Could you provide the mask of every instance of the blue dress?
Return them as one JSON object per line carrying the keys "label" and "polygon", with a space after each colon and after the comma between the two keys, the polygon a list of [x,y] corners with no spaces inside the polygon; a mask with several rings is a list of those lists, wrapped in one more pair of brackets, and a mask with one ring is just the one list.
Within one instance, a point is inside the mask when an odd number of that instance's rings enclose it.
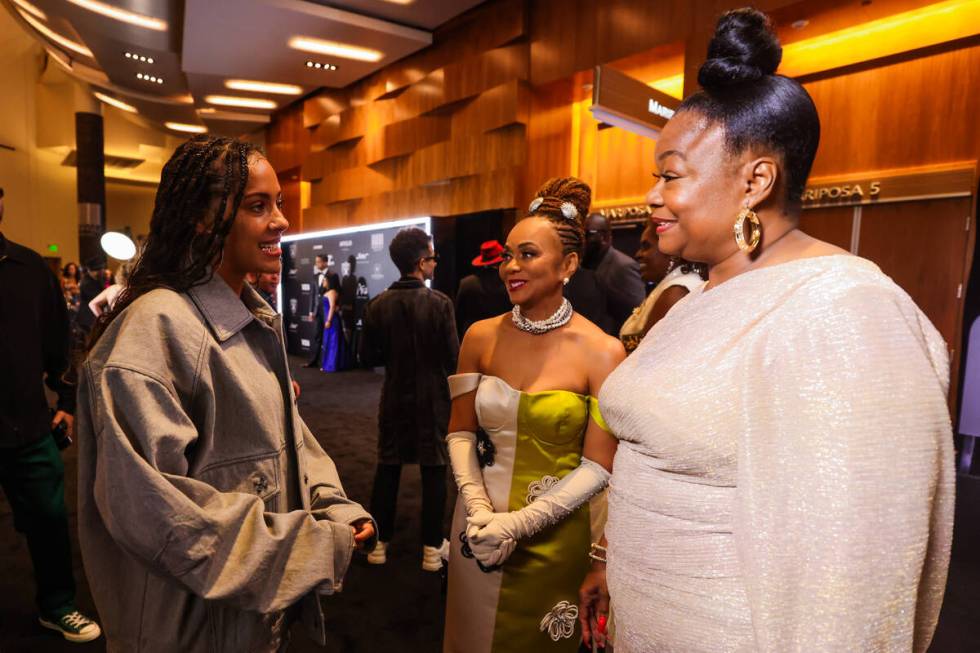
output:
{"label": "blue dress", "polygon": [[[322,363],[321,370],[325,372],[335,372],[344,369],[344,337],[339,312],[335,312],[329,328],[324,327],[322,346]],[[327,316],[330,312],[330,300],[325,295],[322,299],[324,307],[323,315]]]}

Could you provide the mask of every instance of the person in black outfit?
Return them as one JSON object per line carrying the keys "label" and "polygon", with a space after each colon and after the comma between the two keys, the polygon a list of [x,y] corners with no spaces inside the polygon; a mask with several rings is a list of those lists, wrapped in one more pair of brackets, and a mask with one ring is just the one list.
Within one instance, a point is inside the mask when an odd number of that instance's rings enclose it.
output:
{"label": "person in black outfit", "polygon": [[386,548],[392,537],[401,464],[420,463],[423,489],[422,506],[423,570],[438,571],[442,566],[440,551],[443,544],[443,515],[446,498],[446,468],[448,457],[445,441],[450,409],[450,399],[447,377],[455,371],[459,347],[451,300],[443,293],[427,288],[424,282],[432,278],[437,259],[429,236],[422,229],[412,228],[398,232],[389,245],[390,256],[403,276],[369,303],[365,311],[362,356],[368,365],[385,365],[385,377],[379,412],[379,457],[370,510],[379,525],[379,543],[368,557],[369,563],[380,564],[386,562]]}
{"label": "person in black outfit", "polygon": [[472,264],[476,269],[474,273],[463,278],[460,283],[457,292],[455,305],[458,333],[460,341],[469,327],[475,322],[509,312],[512,307],[505,287],[499,275],[499,267],[504,249],[497,240],[483,242],[478,256],[472,260]]}
{"label": "person in black outfit", "polygon": [[107,263],[103,257],[94,257],[85,262],[85,270],[80,283],[79,309],[76,317],[75,324],[82,340],[87,336],[95,322],[96,317],[89,307],[89,303],[105,289],[104,272]]}
{"label": "person in black outfit", "polygon": [[[6,239],[0,231],[0,404],[0,483],[13,512],[15,528],[25,535],[34,569],[37,590],[36,599],[42,625],[61,633],[65,639],[74,642],[92,641],[102,633],[98,625],[77,611],[74,604],[75,592],[66,506],[64,500],[64,469],[58,446],[68,446],[74,428],[75,386],[64,378],[69,366],[69,327],[66,303],[59,282],[38,253]],[[57,410],[51,415],[42,383],[58,394]],[[3,192],[0,188],[0,224],[3,219]]]}
{"label": "person in black outfit", "polygon": [[355,366],[356,357],[353,340],[356,323],[355,306],[357,295],[358,279],[356,275],[356,258],[353,254],[347,258],[346,266],[342,265],[344,273],[340,283],[339,300],[341,319],[345,338],[349,348],[348,365],[351,367]]}
{"label": "person in black outfit", "polygon": [[332,281],[331,277],[336,277],[337,275],[328,271],[329,260],[327,254],[318,254],[315,258],[316,273],[313,292],[311,294],[311,304],[309,314],[310,318],[315,320],[316,330],[312,345],[313,358],[307,363],[306,368],[319,368],[325,322],[323,299],[324,294],[330,289]]}
{"label": "person in black outfit", "polygon": [[608,309],[606,293],[595,271],[580,266],[563,289],[563,296],[568,299],[575,311],[596,325],[608,334],[613,321]]}
{"label": "person in black outfit", "polygon": [[587,218],[585,226],[587,237],[583,266],[588,269],[593,270],[606,296],[609,319],[605,325],[601,325],[608,334],[618,337],[622,325],[636,307],[642,303],[646,296],[646,288],[641,276],[638,262],[612,246],[612,230],[608,219],[600,213],[593,213]]}

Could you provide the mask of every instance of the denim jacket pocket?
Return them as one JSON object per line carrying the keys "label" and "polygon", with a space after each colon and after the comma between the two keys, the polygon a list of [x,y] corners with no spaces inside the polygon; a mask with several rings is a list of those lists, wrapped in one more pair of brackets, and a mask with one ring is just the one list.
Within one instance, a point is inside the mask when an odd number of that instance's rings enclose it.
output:
{"label": "denim jacket pocket", "polygon": [[268,455],[219,463],[208,467],[197,474],[197,478],[222,492],[236,492],[256,495],[263,500],[266,511],[277,511],[277,502],[281,491],[280,466],[280,454]]}

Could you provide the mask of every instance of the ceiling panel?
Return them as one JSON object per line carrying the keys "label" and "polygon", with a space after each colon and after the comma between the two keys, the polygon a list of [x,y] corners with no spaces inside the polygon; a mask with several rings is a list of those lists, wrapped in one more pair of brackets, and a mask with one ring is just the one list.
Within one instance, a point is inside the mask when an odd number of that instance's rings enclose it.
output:
{"label": "ceiling panel", "polygon": [[[281,108],[323,87],[342,88],[432,43],[431,30],[478,4],[482,0],[344,0],[336,3],[323,0],[101,0],[102,14],[66,0],[0,0],[22,28],[45,45],[51,56],[81,80],[93,85],[93,90],[137,108],[138,113],[127,115],[165,131],[165,122],[196,124],[223,133],[246,133],[266,125],[273,109],[210,106],[206,97],[220,95],[267,100]],[[310,53],[289,47],[294,36],[338,43],[381,53],[377,60],[367,61]],[[273,94],[265,90],[229,90],[224,83],[229,79],[298,85],[300,95]],[[119,20],[117,10],[166,23],[163,30]],[[323,64],[320,69],[308,67],[307,61]]]}

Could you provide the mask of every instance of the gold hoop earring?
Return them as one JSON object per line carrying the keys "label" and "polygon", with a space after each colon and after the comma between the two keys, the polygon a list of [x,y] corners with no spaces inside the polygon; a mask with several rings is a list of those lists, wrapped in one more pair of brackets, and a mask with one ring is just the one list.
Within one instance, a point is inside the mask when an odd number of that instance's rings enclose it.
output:
{"label": "gold hoop earring", "polygon": [[[761,223],[756,213],[746,205],[739,213],[733,227],[735,240],[737,245],[742,252],[750,253],[755,250],[761,239]],[[745,235],[745,221],[749,220],[751,233],[747,242]]]}

